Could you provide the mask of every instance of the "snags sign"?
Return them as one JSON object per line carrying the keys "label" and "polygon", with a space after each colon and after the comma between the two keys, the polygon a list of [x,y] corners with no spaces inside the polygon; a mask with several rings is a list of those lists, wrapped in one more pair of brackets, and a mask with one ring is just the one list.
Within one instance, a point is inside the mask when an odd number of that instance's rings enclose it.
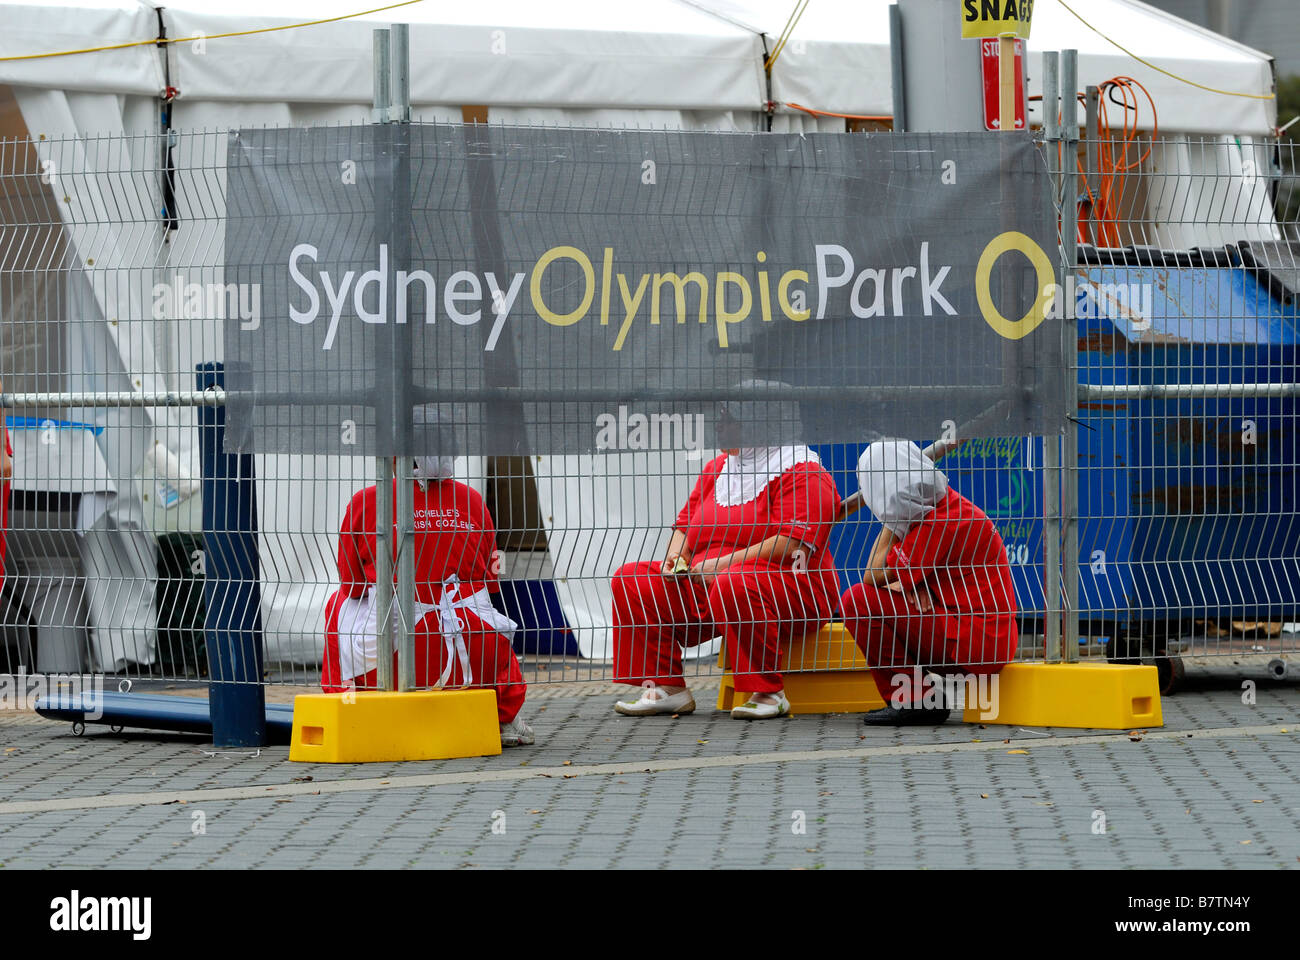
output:
{"label": "snags sign", "polygon": [[1025,39],[1030,37],[1034,0],[962,0],[962,37],[983,39],[1010,36]]}

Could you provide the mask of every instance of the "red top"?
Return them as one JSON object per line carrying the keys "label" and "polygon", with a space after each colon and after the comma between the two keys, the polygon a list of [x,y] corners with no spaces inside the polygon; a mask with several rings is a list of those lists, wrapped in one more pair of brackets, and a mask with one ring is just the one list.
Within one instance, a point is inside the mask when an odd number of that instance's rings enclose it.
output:
{"label": "red top", "polygon": [[[426,491],[414,484],[415,566],[415,598],[426,605],[438,602],[441,582],[454,573],[463,585],[459,591],[462,597],[486,587],[496,593],[495,524],[480,495],[467,485],[450,479],[430,482]],[[342,595],[358,599],[376,580],[376,487],[372,485],[357,492],[350,502],[341,525],[337,564]]]}
{"label": "red top", "polygon": [[[741,550],[777,535],[784,535],[800,541],[809,548],[809,555],[803,561],[808,572],[819,577],[838,605],[838,580],[832,555],[826,545],[841,501],[831,475],[817,463],[807,462],[796,464],[774,479],[752,501],[732,507],[719,506],[714,497],[714,487],[727,457],[723,455],[709,462],[703,470],[687,502],[680,512],[674,526],[686,534],[686,546],[693,563]],[[799,563],[797,556],[788,562]]]}
{"label": "red top", "polygon": [[1005,546],[992,521],[971,501],[950,488],[943,501],[920,521],[912,525],[905,537],[888,552],[885,564],[909,590],[923,583],[934,598],[935,608],[949,615],[948,640],[993,642],[999,651],[1013,650],[1018,637],[1014,616],[1016,607],[1013,584]]}

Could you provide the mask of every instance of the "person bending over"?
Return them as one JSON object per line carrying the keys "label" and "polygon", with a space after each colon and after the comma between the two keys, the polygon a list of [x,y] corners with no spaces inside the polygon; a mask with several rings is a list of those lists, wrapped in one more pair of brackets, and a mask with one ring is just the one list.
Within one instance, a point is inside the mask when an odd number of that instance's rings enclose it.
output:
{"label": "person bending over", "polygon": [[1006,549],[994,525],[978,506],[948,486],[947,478],[919,448],[908,441],[884,441],[870,444],[859,459],[858,474],[863,500],[884,526],[872,548],[862,583],[850,588],[840,600],[844,621],[871,668],[875,684],[886,706],[865,715],[866,724],[924,724],[945,722],[949,709],[925,704],[913,668],[971,675],[995,673],[1014,657],[1018,638],[1014,592]]}

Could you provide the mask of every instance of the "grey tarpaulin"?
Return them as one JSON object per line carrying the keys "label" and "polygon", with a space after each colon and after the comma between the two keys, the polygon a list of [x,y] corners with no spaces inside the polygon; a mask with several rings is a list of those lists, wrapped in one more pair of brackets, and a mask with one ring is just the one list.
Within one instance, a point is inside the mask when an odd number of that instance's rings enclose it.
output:
{"label": "grey tarpaulin", "polygon": [[425,124],[238,131],[230,139],[226,281],[258,287],[260,314],[225,326],[232,450],[348,454],[431,453],[438,441],[397,411],[433,403],[459,454],[584,453],[616,448],[633,417],[650,426],[648,449],[678,446],[694,416],[708,417],[722,399],[796,400],[803,442],[857,442],[880,435],[934,437],[955,423],[966,437],[1058,433],[1063,422],[1061,334],[1052,299],[1057,234],[1045,163],[1029,134],[758,134]]}

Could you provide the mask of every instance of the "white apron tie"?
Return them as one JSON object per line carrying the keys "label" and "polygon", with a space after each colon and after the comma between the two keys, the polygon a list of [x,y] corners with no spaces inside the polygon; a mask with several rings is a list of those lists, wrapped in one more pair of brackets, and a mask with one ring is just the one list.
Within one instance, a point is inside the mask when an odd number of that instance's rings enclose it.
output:
{"label": "white apron tie", "polygon": [[446,686],[452,674],[454,658],[460,661],[465,686],[471,685],[473,681],[468,651],[463,638],[464,621],[457,613],[457,601],[459,590],[459,584],[454,577],[444,582],[438,607],[440,626],[446,650],[445,665],[437,684],[440,688]]}
{"label": "white apron tie", "polygon": [[[486,625],[510,642],[519,624],[492,607],[489,590],[483,588],[466,597],[459,597],[459,580],[454,574],[443,582],[439,603],[431,605],[415,601],[414,612],[416,624],[433,610],[438,612],[439,627],[445,647],[446,663],[436,686],[445,687],[451,678],[454,662],[460,662],[465,687],[474,683],[469,654],[464,638],[465,623],[457,611],[470,610]],[[377,608],[372,587],[360,598],[345,598],[339,610],[339,636],[340,672],[345,679],[364,675],[377,667]],[[392,612],[394,651],[397,643],[398,611],[395,604]]]}

